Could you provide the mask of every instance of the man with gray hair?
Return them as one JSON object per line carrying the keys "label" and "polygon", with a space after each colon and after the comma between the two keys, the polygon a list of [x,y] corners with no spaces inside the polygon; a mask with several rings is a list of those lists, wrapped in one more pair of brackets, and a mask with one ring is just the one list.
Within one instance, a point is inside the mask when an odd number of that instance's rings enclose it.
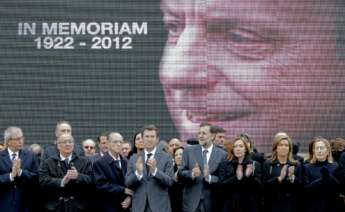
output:
{"label": "man with gray hair", "polygon": [[72,135],[68,134],[62,134],[57,139],[57,144],[58,154],[54,155],[46,160],[42,162],[39,172],[39,180],[41,187],[45,190],[46,198],[45,206],[46,210],[61,211],[65,208],[69,208],[71,211],[82,210],[86,210],[88,205],[87,196],[90,190],[90,186],[92,182],[92,176],[91,161],[82,156],[77,155],[73,152],[74,148],[74,139]]}
{"label": "man with gray hair", "polygon": [[[72,135],[72,128],[71,124],[67,121],[66,120],[62,120],[57,122],[55,130],[55,134],[56,138],[64,134],[71,135]],[[50,157],[55,156],[58,152],[56,141],[57,142],[56,140],[44,150],[44,152],[42,156],[42,161],[47,159]],[[79,144],[75,144],[74,150],[73,151],[78,155],[84,155],[84,152],[82,148]]]}
{"label": "man with gray hair", "polygon": [[21,128],[12,126],[7,128],[4,133],[4,141],[7,147],[6,149],[0,152],[0,211],[12,212],[25,211],[29,211],[32,205],[31,197],[29,188],[37,181],[38,164],[32,152],[23,149],[24,141],[24,137]]}
{"label": "man with gray hair", "polygon": [[82,141],[82,145],[84,152],[85,156],[87,157],[91,157],[95,155],[96,153],[96,144],[94,140],[90,139],[85,139],[87,140]]}
{"label": "man with gray hair", "polygon": [[131,198],[133,191],[128,188],[125,184],[125,178],[127,171],[127,158],[121,155],[123,138],[121,134],[116,132],[111,132],[108,137],[109,143],[109,151],[102,157],[94,163],[93,168],[95,185],[99,192],[99,207],[95,209],[102,211],[123,211],[121,212],[128,211],[131,203]]}

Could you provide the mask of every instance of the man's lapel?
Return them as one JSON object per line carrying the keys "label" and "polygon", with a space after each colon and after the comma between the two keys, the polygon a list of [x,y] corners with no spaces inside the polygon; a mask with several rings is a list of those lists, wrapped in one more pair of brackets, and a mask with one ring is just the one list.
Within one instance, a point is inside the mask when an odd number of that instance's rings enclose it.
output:
{"label": "man's lapel", "polygon": [[8,153],[7,149],[3,150],[1,153],[1,157],[3,161],[4,161],[6,166],[7,166],[7,168],[11,169],[12,167],[12,162]]}
{"label": "man's lapel", "polygon": [[[204,167],[202,155],[202,149],[201,145],[198,145],[198,148],[195,148],[194,156],[195,156],[196,163],[198,163],[200,167],[200,168],[202,171]],[[193,168],[195,165],[196,164],[192,164]]]}
{"label": "man's lapel", "polygon": [[209,173],[213,173],[217,167],[216,166],[216,161],[215,163],[217,155],[215,154],[217,154],[217,150],[215,145],[213,145],[213,146],[210,157],[208,162],[209,168]]}

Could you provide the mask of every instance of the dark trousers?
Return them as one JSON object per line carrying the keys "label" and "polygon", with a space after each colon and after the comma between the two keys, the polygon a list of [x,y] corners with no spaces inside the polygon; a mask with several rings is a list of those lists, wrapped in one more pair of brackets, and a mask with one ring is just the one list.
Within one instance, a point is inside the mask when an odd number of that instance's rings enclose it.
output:
{"label": "dark trousers", "polygon": [[147,199],[144,212],[152,212],[152,211],[149,204],[148,197]]}

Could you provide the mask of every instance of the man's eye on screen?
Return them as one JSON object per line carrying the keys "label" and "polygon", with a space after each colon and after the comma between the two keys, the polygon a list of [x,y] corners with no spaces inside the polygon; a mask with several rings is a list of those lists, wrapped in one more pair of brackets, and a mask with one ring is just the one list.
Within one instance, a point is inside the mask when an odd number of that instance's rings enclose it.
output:
{"label": "man's eye on screen", "polygon": [[275,49],[275,44],[272,39],[266,38],[261,36],[256,33],[245,30],[239,29],[234,29],[227,32],[228,45],[228,49],[236,56],[242,59],[251,60],[260,60],[264,59],[272,54]]}
{"label": "man's eye on screen", "polygon": [[184,29],[184,24],[177,22],[170,22],[166,24],[166,26],[168,33],[168,43],[173,44],[175,45],[177,42],[180,36]]}

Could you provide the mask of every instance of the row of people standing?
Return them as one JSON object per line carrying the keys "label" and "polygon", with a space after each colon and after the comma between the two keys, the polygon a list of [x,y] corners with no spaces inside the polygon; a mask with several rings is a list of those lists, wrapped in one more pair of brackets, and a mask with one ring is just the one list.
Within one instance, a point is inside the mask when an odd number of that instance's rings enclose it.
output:
{"label": "row of people standing", "polygon": [[345,161],[345,153],[341,159],[342,163],[339,166],[332,158],[331,150],[329,142],[325,139],[321,137],[314,138],[312,142],[312,150],[313,154],[310,161],[303,165],[293,159],[292,152],[292,141],[286,133],[277,133],[274,138],[271,158],[261,164],[254,160],[248,145],[248,137],[240,136],[236,137],[231,144],[227,146],[228,154],[227,160],[220,163],[217,173],[219,179],[218,188],[221,199],[221,211],[330,211],[344,211],[344,199],[339,195],[345,192],[344,187],[345,168],[343,165]]}
{"label": "row of people standing", "polygon": [[[291,140],[285,133],[279,133],[275,136],[271,160],[261,163],[256,161],[249,149],[248,142],[248,137],[242,135],[238,137],[226,148],[227,152],[213,144],[213,125],[203,124],[199,126],[198,137],[198,145],[190,146],[185,149],[181,158],[182,148],[175,150],[175,166],[171,156],[158,148],[159,138],[159,130],[153,126],[146,126],[141,133],[145,150],[132,156],[129,161],[120,155],[121,143],[116,135],[109,134],[109,152],[93,161],[74,154],[74,144],[73,137],[68,133],[58,135],[56,143],[58,152],[56,156],[43,160],[37,175],[37,165],[32,154],[21,149],[22,145],[23,135],[20,128],[10,128],[5,131],[5,140],[9,148],[1,153],[4,163],[1,164],[1,190],[0,208],[6,211],[25,211],[25,205],[30,203],[31,194],[20,192],[26,190],[26,185],[39,186],[28,183],[39,179],[39,184],[43,190],[45,210],[58,211],[76,211],[90,209],[90,203],[97,199],[101,200],[91,209],[105,211],[128,211],[130,207],[134,211],[171,211],[171,209],[178,211],[256,211],[263,209],[263,202],[267,210],[295,211],[303,208],[302,199],[319,205],[318,211],[329,211],[337,208],[338,192],[329,186],[344,184],[344,161],[338,166],[332,160],[328,141],[322,138],[316,138],[313,142],[313,155],[307,165],[303,166],[291,158],[292,147]],[[300,193],[308,190],[308,195],[301,197]],[[179,202],[173,197],[182,198],[182,206]],[[14,198],[8,194],[19,195]],[[17,153],[12,159],[12,153]],[[314,210],[311,206],[307,210]],[[345,159],[342,155],[341,162]]]}
{"label": "row of people standing", "polygon": [[183,198],[182,205],[175,204],[176,211],[305,211],[343,211],[345,202],[343,196],[345,189],[345,152],[341,156],[339,165],[333,159],[329,142],[321,137],[316,137],[312,140],[310,160],[304,163],[294,160],[292,152],[293,148],[291,138],[285,133],[278,133],[274,136],[271,157],[265,160],[261,156],[250,151],[249,138],[246,134],[237,137],[231,142],[225,145],[228,154],[224,154],[217,146],[212,144],[212,125],[200,125],[198,134],[199,145],[187,147],[183,154],[183,161],[177,172],[178,183],[173,184],[181,190],[171,189],[178,193],[172,195],[178,200],[181,193]]}

